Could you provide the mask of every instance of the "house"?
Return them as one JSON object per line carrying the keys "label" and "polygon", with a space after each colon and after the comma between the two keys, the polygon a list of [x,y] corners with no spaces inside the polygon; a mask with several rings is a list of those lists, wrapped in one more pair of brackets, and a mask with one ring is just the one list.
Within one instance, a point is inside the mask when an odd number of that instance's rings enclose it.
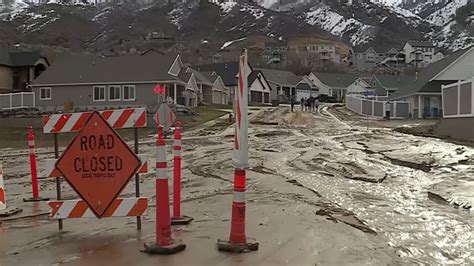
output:
{"label": "house", "polygon": [[179,55],[166,55],[152,51],[142,54],[112,57],[98,57],[91,55],[68,55],[62,56],[38,78],[30,86],[35,94],[37,108],[47,111],[56,111],[68,109],[79,110],[98,110],[108,108],[119,108],[145,106],[150,110],[155,111],[158,107],[158,98],[153,89],[156,84],[166,85],[166,97],[177,104],[193,107],[197,105],[197,84],[193,73],[187,73]]}
{"label": "house", "polygon": [[301,99],[305,97],[309,98],[310,96],[317,97],[319,96],[319,88],[307,77],[309,76],[304,76],[299,78],[301,78],[301,80],[296,85],[296,98],[297,100]]}
{"label": "house", "polygon": [[376,50],[376,49],[372,47],[366,48],[357,48],[351,53],[353,54],[351,60],[352,64],[358,68],[363,69],[373,68],[379,65],[385,64],[388,65],[398,64],[398,62],[403,63],[403,58],[400,58],[399,52],[395,48],[381,49]]}
{"label": "house", "polygon": [[271,100],[278,100],[281,102],[288,102],[292,95],[296,95],[297,91],[296,90],[296,85],[300,82],[302,78],[297,76],[292,72],[284,70],[269,69],[263,68],[255,69],[261,71],[268,81],[272,89],[275,90],[274,97],[276,96],[278,98]]}
{"label": "house", "polygon": [[422,68],[427,66],[432,63],[438,61],[444,57],[441,52],[437,52],[435,47],[432,42],[424,41],[414,41],[412,40],[405,43],[402,49],[402,53],[404,54],[406,64],[410,64],[418,68]]}
{"label": "house", "polygon": [[454,139],[469,141],[474,141],[474,102],[473,98],[474,92],[474,77],[470,78],[470,79],[442,86],[443,112],[443,117],[436,126],[436,134],[442,136],[448,136]]}
{"label": "house", "polygon": [[264,45],[264,50],[262,54],[262,60],[268,64],[271,64],[286,65],[288,56],[288,44],[285,42],[266,42]]}
{"label": "house", "polygon": [[441,116],[442,112],[442,98],[441,89],[443,85],[454,83],[460,80],[465,80],[474,76],[474,47],[472,47],[466,49],[457,51],[451,55],[446,57],[439,61],[429,65],[416,76],[414,81],[408,83],[401,87],[398,92],[393,95],[388,99],[406,101],[410,103],[410,112],[412,117],[420,118]]}
{"label": "house", "polygon": [[200,72],[192,68],[188,67],[186,71],[188,73],[193,73],[198,87],[198,99],[200,103],[215,104],[227,104],[230,99],[230,93],[228,88],[226,88],[224,83],[221,77],[214,72]]}
{"label": "house", "polygon": [[211,102],[214,104],[228,104],[232,102],[232,100],[230,97],[230,92],[229,88],[226,87],[221,77],[214,72],[202,72],[201,74],[208,80],[212,83],[212,92],[208,91],[203,91],[204,98],[205,100],[204,102],[210,103]]}
{"label": "house", "polygon": [[[345,95],[347,87],[359,79],[355,75],[348,73],[329,73],[317,72],[313,72],[308,75],[309,80],[311,80],[319,89],[319,93],[322,94],[332,96],[341,101],[342,101]],[[361,80],[361,85],[364,86],[364,84]]]}
{"label": "house", "polygon": [[368,96],[371,95],[375,95],[375,89],[371,87],[371,86],[367,81],[362,78],[357,78],[357,79],[347,86],[345,90],[347,95],[348,94],[353,94],[364,95]]}
{"label": "house", "polygon": [[413,82],[416,76],[411,76],[397,73],[392,75],[386,74],[380,75],[382,74],[376,74],[372,76],[369,82],[373,89],[374,89],[377,96],[389,96],[399,91],[399,89],[403,87],[409,83]]}
{"label": "house", "polygon": [[[234,98],[234,93],[238,86],[237,81],[237,76],[239,69],[239,65],[238,60],[234,62],[227,62],[201,65],[194,68],[202,73],[206,72],[210,72],[211,74],[218,75],[222,78],[223,83],[229,92],[229,101],[233,102]],[[272,89],[266,78],[264,73],[260,72],[254,73],[254,71],[249,64],[247,67],[251,69],[251,71],[248,79],[249,93],[249,103],[262,103],[262,98],[264,103],[269,103],[272,99],[270,96],[270,101],[266,101],[265,95],[270,95]]]}
{"label": "house", "polygon": [[25,91],[30,83],[38,77],[49,67],[49,63],[47,59],[43,57],[37,52],[29,52],[13,50],[0,45],[0,93],[7,93]]}
{"label": "house", "polygon": [[316,43],[311,43],[306,46],[306,51],[310,53],[318,54],[319,58],[322,62],[324,65],[324,62],[332,62],[337,64],[341,64],[341,59],[339,54],[336,53],[336,48],[335,43],[331,42],[318,42]]}
{"label": "house", "polygon": [[[262,103],[267,104],[271,103],[271,98],[275,99],[277,96],[271,97],[272,91],[271,85],[266,79],[262,72],[258,70],[253,70],[248,79],[248,82],[250,90],[250,102],[257,103]],[[276,90],[274,90],[274,94],[276,94]]]}

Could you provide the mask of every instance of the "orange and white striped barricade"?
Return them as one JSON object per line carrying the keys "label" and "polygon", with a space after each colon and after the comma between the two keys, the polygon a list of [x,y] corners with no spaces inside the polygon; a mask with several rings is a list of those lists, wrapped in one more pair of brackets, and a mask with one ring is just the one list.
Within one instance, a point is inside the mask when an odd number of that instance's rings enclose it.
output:
{"label": "orange and white striped barricade", "polygon": [[[52,201],[48,202],[49,206],[51,207],[50,218],[57,219],[80,218],[96,218],[96,215],[94,214],[83,200],[67,200],[63,201]],[[148,199],[144,197],[138,198],[119,198],[115,199],[111,206],[105,212],[102,217],[119,217],[142,216],[147,211],[148,203]]]}
{"label": "orange and white striped barricade", "polygon": [[35,142],[33,128],[31,125],[27,127],[28,132],[27,135],[29,154],[30,170],[31,174],[32,196],[31,198],[27,198],[23,199],[24,202],[28,202],[45,201],[50,199],[48,198],[40,197],[39,194],[38,184],[37,167],[37,163],[35,151]]}
{"label": "orange and white striped barricade", "polygon": [[169,203],[169,194],[167,170],[166,145],[163,134],[163,128],[160,124],[158,127],[156,147],[156,224],[156,238],[154,242],[145,243],[143,252],[151,254],[174,254],[183,250],[187,247],[182,241],[173,239],[171,233],[171,225]]}
{"label": "orange and white striped barricade", "polygon": [[181,155],[182,145],[181,122],[176,120],[174,132],[173,155],[173,214],[171,218],[171,225],[185,225],[190,223],[193,219],[192,217],[181,215],[181,210],[180,206],[181,200],[181,162],[182,158]]}
{"label": "orange and white striped barricade", "polygon": [[7,207],[6,194],[4,182],[3,177],[3,170],[2,163],[0,163],[0,217],[7,217],[18,213],[22,211],[22,209],[15,207]]}
{"label": "orange and white striped barricade", "polygon": [[[56,162],[59,157],[58,138],[59,133],[79,132],[94,112],[82,112],[80,113],[73,113],[55,114],[47,116],[43,116],[43,132],[46,134],[54,134],[55,159],[46,160],[46,176],[56,178],[57,200],[50,202],[52,217],[58,219],[59,227],[60,231],[63,227],[62,220],[70,217],[54,215],[54,206],[57,206],[66,201],[61,201],[61,174],[56,168]],[[146,108],[131,108],[112,110],[104,110],[99,112],[102,118],[114,129],[134,128],[135,147],[134,152],[138,155],[138,128],[143,128],[147,126]],[[139,180],[139,174],[148,172],[148,165],[146,160],[143,160],[142,166],[136,171],[135,178],[135,183],[136,189],[135,198],[125,199],[120,199],[129,202],[139,198],[142,203],[144,198],[140,197]],[[137,217],[137,229],[141,229],[141,219],[140,215],[132,215]],[[70,202],[64,206],[70,206]],[[78,206],[82,206],[82,203],[78,203]]]}
{"label": "orange and white striped barricade", "polygon": [[234,146],[233,163],[235,168],[234,173],[234,192],[232,208],[231,228],[229,240],[217,240],[218,249],[222,251],[235,252],[254,251],[259,249],[259,243],[255,239],[247,238],[245,230],[245,220],[246,208],[245,195],[246,189],[245,185],[246,181],[246,173],[245,169],[249,167],[248,158],[248,77],[250,74],[250,70],[248,66],[247,50],[244,50],[239,59],[238,86],[235,92],[235,107],[236,117],[234,141]]}

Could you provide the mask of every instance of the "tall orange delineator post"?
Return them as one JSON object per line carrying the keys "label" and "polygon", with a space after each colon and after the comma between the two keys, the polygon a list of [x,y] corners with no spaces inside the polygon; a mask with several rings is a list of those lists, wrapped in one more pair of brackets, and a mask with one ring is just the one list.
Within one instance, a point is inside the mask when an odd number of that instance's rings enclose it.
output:
{"label": "tall orange delineator post", "polygon": [[180,206],[181,198],[181,162],[182,158],[181,156],[182,144],[181,125],[181,121],[176,121],[174,131],[173,156],[173,215],[171,218],[171,225],[185,225],[190,223],[194,219],[187,216],[181,215],[181,210]]}
{"label": "tall orange delineator post", "polygon": [[5,217],[13,215],[18,213],[22,211],[22,209],[14,207],[7,208],[6,196],[6,193],[3,178],[3,169],[1,161],[0,163],[0,217]]}
{"label": "tall orange delineator post", "polygon": [[166,149],[166,145],[163,134],[163,126],[159,125],[158,128],[157,140],[156,147],[157,145],[156,178],[156,241],[144,244],[145,248],[143,252],[151,254],[173,254],[184,250],[187,246],[180,240],[174,240],[171,236],[171,223],[169,205],[169,195],[167,171]]}
{"label": "tall orange delineator post", "polygon": [[248,158],[248,77],[250,73],[250,68],[248,65],[247,50],[244,50],[239,60],[238,87],[235,93],[235,105],[236,121],[234,137],[234,150],[233,163],[235,168],[234,173],[234,191],[232,209],[231,227],[229,240],[217,240],[219,250],[239,253],[258,250],[260,244],[254,240],[256,239],[248,238],[245,231],[246,206],[245,197],[246,173],[245,169],[249,167]]}
{"label": "tall orange delineator post", "polygon": [[49,198],[43,198],[39,196],[38,184],[37,169],[37,163],[35,151],[35,142],[33,128],[31,125],[27,127],[28,132],[27,136],[29,152],[30,170],[31,174],[32,196],[31,198],[26,198],[22,200],[26,202],[43,201],[49,200]]}

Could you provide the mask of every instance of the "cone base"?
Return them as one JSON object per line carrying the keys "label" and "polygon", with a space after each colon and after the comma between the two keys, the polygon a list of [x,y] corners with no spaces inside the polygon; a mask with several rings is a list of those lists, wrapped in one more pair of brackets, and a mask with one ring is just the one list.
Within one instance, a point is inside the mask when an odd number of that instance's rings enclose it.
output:
{"label": "cone base", "polygon": [[41,197],[38,197],[34,198],[24,198],[23,201],[26,202],[35,202],[44,201],[48,201],[51,199],[47,198]]}
{"label": "cone base", "polygon": [[193,218],[188,216],[183,216],[179,217],[172,217],[171,220],[171,225],[186,225],[193,221]]}
{"label": "cone base", "polygon": [[177,253],[181,251],[185,250],[186,246],[181,240],[174,240],[172,245],[166,246],[159,246],[154,242],[145,243],[144,246],[145,249],[142,252],[155,255],[169,255]]}
{"label": "cone base", "polygon": [[229,241],[225,240],[220,240],[220,238],[217,242],[218,250],[221,251],[237,253],[244,253],[253,251],[257,251],[259,247],[259,243],[254,239],[252,238],[247,238],[247,242],[245,243],[230,243]]}
{"label": "cone base", "polygon": [[7,208],[3,210],[0,210],[0,217],[8,217],[16,214],[22,212],[22,209],[15,207],[9,207],[11,208]]}

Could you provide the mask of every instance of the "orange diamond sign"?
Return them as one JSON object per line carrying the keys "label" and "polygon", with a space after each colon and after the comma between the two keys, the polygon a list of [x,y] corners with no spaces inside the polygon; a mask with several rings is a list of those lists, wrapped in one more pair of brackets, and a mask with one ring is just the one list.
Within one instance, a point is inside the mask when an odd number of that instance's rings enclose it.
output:
{"label": "orange diamond sign", "polygon": [[56,163],[56,167],[61,173],[72,187],[87,204],[97,217],[101,217],[107,209],[118,196],[141,165],[139,158],[134,153],[123,140],[111,127],[103,117],[97,112],[93,112],[83,127],[72,141]]}

